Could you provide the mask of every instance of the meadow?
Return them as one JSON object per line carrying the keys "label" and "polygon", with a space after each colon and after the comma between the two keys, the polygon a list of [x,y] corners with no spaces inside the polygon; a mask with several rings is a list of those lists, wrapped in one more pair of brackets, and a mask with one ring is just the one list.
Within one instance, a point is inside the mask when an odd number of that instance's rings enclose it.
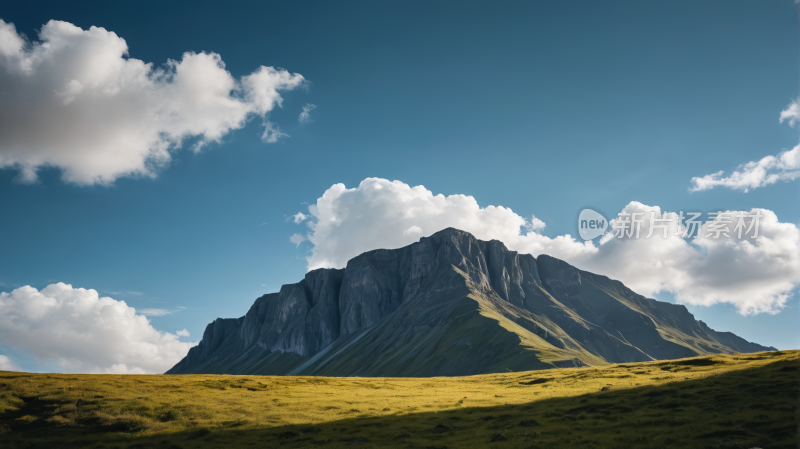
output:
{"label": "meadow", "polygon": [[4,448],[117,448],[356,447],[456,448],[473,447],[688,448],[798,448],[798,399],[800,395],[800,350],[748,354],[724,355],[667,361],[458,377],[414,378],[362,378],[190,375],[85,375],[0,372],[0,445]]}

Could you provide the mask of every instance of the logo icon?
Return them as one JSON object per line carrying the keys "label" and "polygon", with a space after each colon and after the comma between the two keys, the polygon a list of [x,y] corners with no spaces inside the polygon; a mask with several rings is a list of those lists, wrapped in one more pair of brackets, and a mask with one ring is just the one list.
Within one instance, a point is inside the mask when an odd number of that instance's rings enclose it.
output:
{"label": "logo icon", "polygon": [[586,208],[581,211],[578,217],[578,229],[580,237],[585,240],[591,240],[604,234],[608,226],[608,220],[600,213],[592,209]]}

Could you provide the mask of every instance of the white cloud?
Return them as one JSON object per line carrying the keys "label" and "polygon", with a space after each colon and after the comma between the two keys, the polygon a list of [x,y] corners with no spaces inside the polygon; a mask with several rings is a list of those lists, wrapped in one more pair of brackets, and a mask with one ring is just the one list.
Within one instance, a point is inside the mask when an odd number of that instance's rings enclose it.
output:
{"label": "white cloud", "polygon": [[[313,244],[307,268],[343,267],[350,258],[372,249],[402,247],[448,227],[462,229],[483,240],[498,239],[512,250],[535,255],[546,253],[570,262],[580,268],[617,279],[645,296],[660,292],[673,292],[681,302],[703,305],[725,302],[735,305],[740,313],[777,312],[800,282],[800,232],[795,224],[780,223],[772,211],[759,210],[764,216],[760,219],[761,234],[757,239],[737,238],[714,240],[702,238],[691,240],[676,237],[660,238],[661,231],[654,229],[654,235],[645,239],[649,231],[649,213],[654,212],[654,218],[675,218],[675,214],[664,214],[659,208],[631,201],[622,212],[643,212],[646,216],[639,239],[617,239],[609,232],[596,245],[591,242],[580,242],[568,234],[551,238],[538,233],[545,224],[533,216],[529,221],[503,206],[480,207],[473,197],[465,195],[435,195],[422,186],[412,187],[402,182],[368,177],[357,188],[348,189],[342,184],[332,185],[309,209],[311,218],[305,222],[310,229],[306,235],[296,234],[290,239],[294,244],[307,239]],[[678,230],[678,225],[673,222],[668,237]]]}
{"label": "white cloud", "polygon": [[304,83],[304,77],[279,69],[261,66],[251,74],[236,80],[226,69],[219,55],[212,53],[184,53],[180,61],[169,60],[161,69],[129,56],[126,40],[98,26],[85,30],[66,22],[50,21],[41,28],[38,42],[27,42],[16,31],[14,25],[0,20],[0,130],[0,168],[18,168],[22,181],[35,182],[37,169],[47,166],[60,168],[64,181],[84,185],[97,183],[106,185],[123,176],[153,176],[171,160],[172,154],[188,138],[196,138],[195,151],[211,142],[219,142],[230,131],[243,127],[250,118],[261,116],[265,124],[264,141],[273,142],[285,134],[267,120],[268,113],[283,101],[278,91],[294,89]]}
{"label": "white cloud", "polygon": [[298,117],[298,121],[301,123],[307,123],[313,121],[310,117],[310,112],[316,108],[317,108],[317,106],[309,103],[304,106],[303,105],[302,111]]}
{"label": "white cloud", "polygon": [[532,216],[530,221],[525,225],[526,230],[530,232],[535,232],[543,230],[547,226],[543,221],[539,219],[534,216]]}
{"label": "white cloud", "polygon": [[8,357],[4,355],[0,355],[0,371],[21,371],[21,368],[12,360]]}
{"label": "white cloud", "polygon": [[190,337],[190,333],[185,329],[175,332],[178,337]]}
{"label": "white cloud", "polygon": [[[295,234],[310,241],[314,246],[308,260],[310,269],[322,267],[343,267],[349,259],[366,251],[378,248],[397,248],[417,241],[421,235],[427,236],[447,227],[453,227],[467,231],[484,240],[497,239],[515,247],[524,246],[528,252],[539,254],[545,252],[572,256],[597,251],[593,245],[578,242],[568,235],[551,239],[536,233],[520,234],[521,229],[541,226],[518,215],[508,208],[501,206],[480,207],[474,197],[465,195],[435,195],[422,186],[411,187],[403,182],[368,177],[356,188],[348,189],[342,184],[334,184],[309,209],[311,220],[305,221],[311,231],[305,236]],[[421,233],[412,232],[414,227],[419,228]]]}
{"label": "white cloud", "polygon": [[416,226],[412,226],[404,231],[403,230],[403,235],[407,236],[412,235],[422,235],[422,230],[420,227]]}
{"label": "white cloud", "polygon": [[178,335],[159,331],[152,327],[147,318],[125,303],[108,297],[100,297],[95,290],[78,288],[62,283],[48,285],[40,291],[30,286],[18,288],[8,293],[0,293],[0,340],[12,347],[28,351],[41,361],[58,361],[66,372],[101,373],[162,373],[179,361],[194,344],[178,341]]}
{"label": "white cloud", "polygon": [[757,161],[752,161],[742,165],[725,178],[722,171],[700,177],[694,177],[691,181],[693,185],[689,190],[693,192],[707,190],[720,186],[747,192],[751,189],[774,184],[780,181],[792,181],[800,177],[800,144],[791,150],[782,152],[776,156],[767,156]]}
{"label": "white cloud", "polygon": [[298,224],[310,217],[300,212],[299,212],[293,216],[293,220],[295,224]]}
{"label": "white cloud", "polygon": [[141,309],[139,310],[139,314],[146,316],[163,316],[171,314],[172,312],[164,309],[152,308],[144,308],[146,309]]}
{"label": "white cloud", "polygon": [[287,134],[282,132],[279,127],[275,124],[271,122],[265,120],[263,124],[264,128],[261,138],[265,143],[276,143],[282,137],[291,137]]}
{"label": "white cloud", "polygon": [[[693,177],[691,181],[693,185],[689,188],[690,192],[709,190],[718,187],[725,187],[746,192],[752,189],[769,185],[782,181],[792,181],[800,177],[800,144],[790,150],[781,152],[776,156],[768,155],[757,161],[751,161],[741,165],[728,176],[723,176],[725,171],[721,171],[700,177]],[[797,99],[780,113],[780,122],[788,120],[789,125],[793,127],[800,123],[800,106]]]}
{"label": "white cloud", "polygon": [[134,291],[107,291],[107,293],[114,295],[124,295],[139,296],[143,296],[144,294],[145,293]]}
{"label": "white cloud", "polygon": [[798,100],[795,100],[785,109],[780,113],[780,122],[782,123],[783,121],[788,120],[789,125],[793,127],[800,123],[800,105],[798,104]]}
{"label": "white cloud", "polygon": [[291,236],[290,235],[289,241],[299,247],[299,244],[308,239],[303,235],[299,233],[296,233]]}
{"label": "white cloud", "polygon": [[[640,237],[646,236],[650,229],[650,213],[654,212],[654,219],[672,219],[666,239],[662,238],[662,230],[655,230],[651,238],[616,238],[611,232],[603,237],[596,253],[570,261],[581,268],[620,280],[639,293],[649,295],[662,291],[674,293],[679,302],[707,306],[718,303],[732,303],[741,314],[777,313],[800,283],[800,231],[795,224],[781,223],[772,211],[758,208],[743,213],[763,215],[758,221],[758,238],[750,238],[755,228],[740,238],[735,230],[738,211],[724,211],[712,221],[727,228],[728,237],[713,238],[713,226],[706,222],[695,238],[688,240],[673,235],[678,228],[675,213],[662,212],[659,207],[630,202],[621,213],[644,212]],[[749,226],[751,218],[744,221]]]}

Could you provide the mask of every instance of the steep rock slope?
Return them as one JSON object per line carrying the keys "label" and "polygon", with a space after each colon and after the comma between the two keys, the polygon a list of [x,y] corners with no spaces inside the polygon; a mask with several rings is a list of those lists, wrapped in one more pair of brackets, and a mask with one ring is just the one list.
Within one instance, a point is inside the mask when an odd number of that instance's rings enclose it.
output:
{"label": "steep rock slope", "polygon": [[508,250],[500,241],[480,241],[469,233],[449,228],[401,249],[369,251],[349,261],[345,269],[320,269],[309,272],[300,283],[284,285],[279,292],[259,297],[245,316],[237,319],[218,319],[207,326],[202,341],[167,374],[195,373],[389,376],[462,375],[687,357],[708,354],[773,350],[725,332],[718,332],[695,320],[685,307],[639,296],[619,282],[575,268],[565,262],[546,255],[537,257]]}

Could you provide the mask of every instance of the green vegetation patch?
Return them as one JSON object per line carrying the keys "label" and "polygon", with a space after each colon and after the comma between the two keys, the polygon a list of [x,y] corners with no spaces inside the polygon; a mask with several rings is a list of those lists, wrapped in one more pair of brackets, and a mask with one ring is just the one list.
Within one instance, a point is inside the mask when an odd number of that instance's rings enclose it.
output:
{"label": "green vegetation patch", "polygon": [[203,375],[167,376],[71,375],[0,373],[0,440],[3,448],[70,447],[115,448],[310,447],[477,447],[696,448],[796,448],[800,365],[800,350],[746,355],[724,355],[671,361],[461,377],[411,378],[336,378]]}

